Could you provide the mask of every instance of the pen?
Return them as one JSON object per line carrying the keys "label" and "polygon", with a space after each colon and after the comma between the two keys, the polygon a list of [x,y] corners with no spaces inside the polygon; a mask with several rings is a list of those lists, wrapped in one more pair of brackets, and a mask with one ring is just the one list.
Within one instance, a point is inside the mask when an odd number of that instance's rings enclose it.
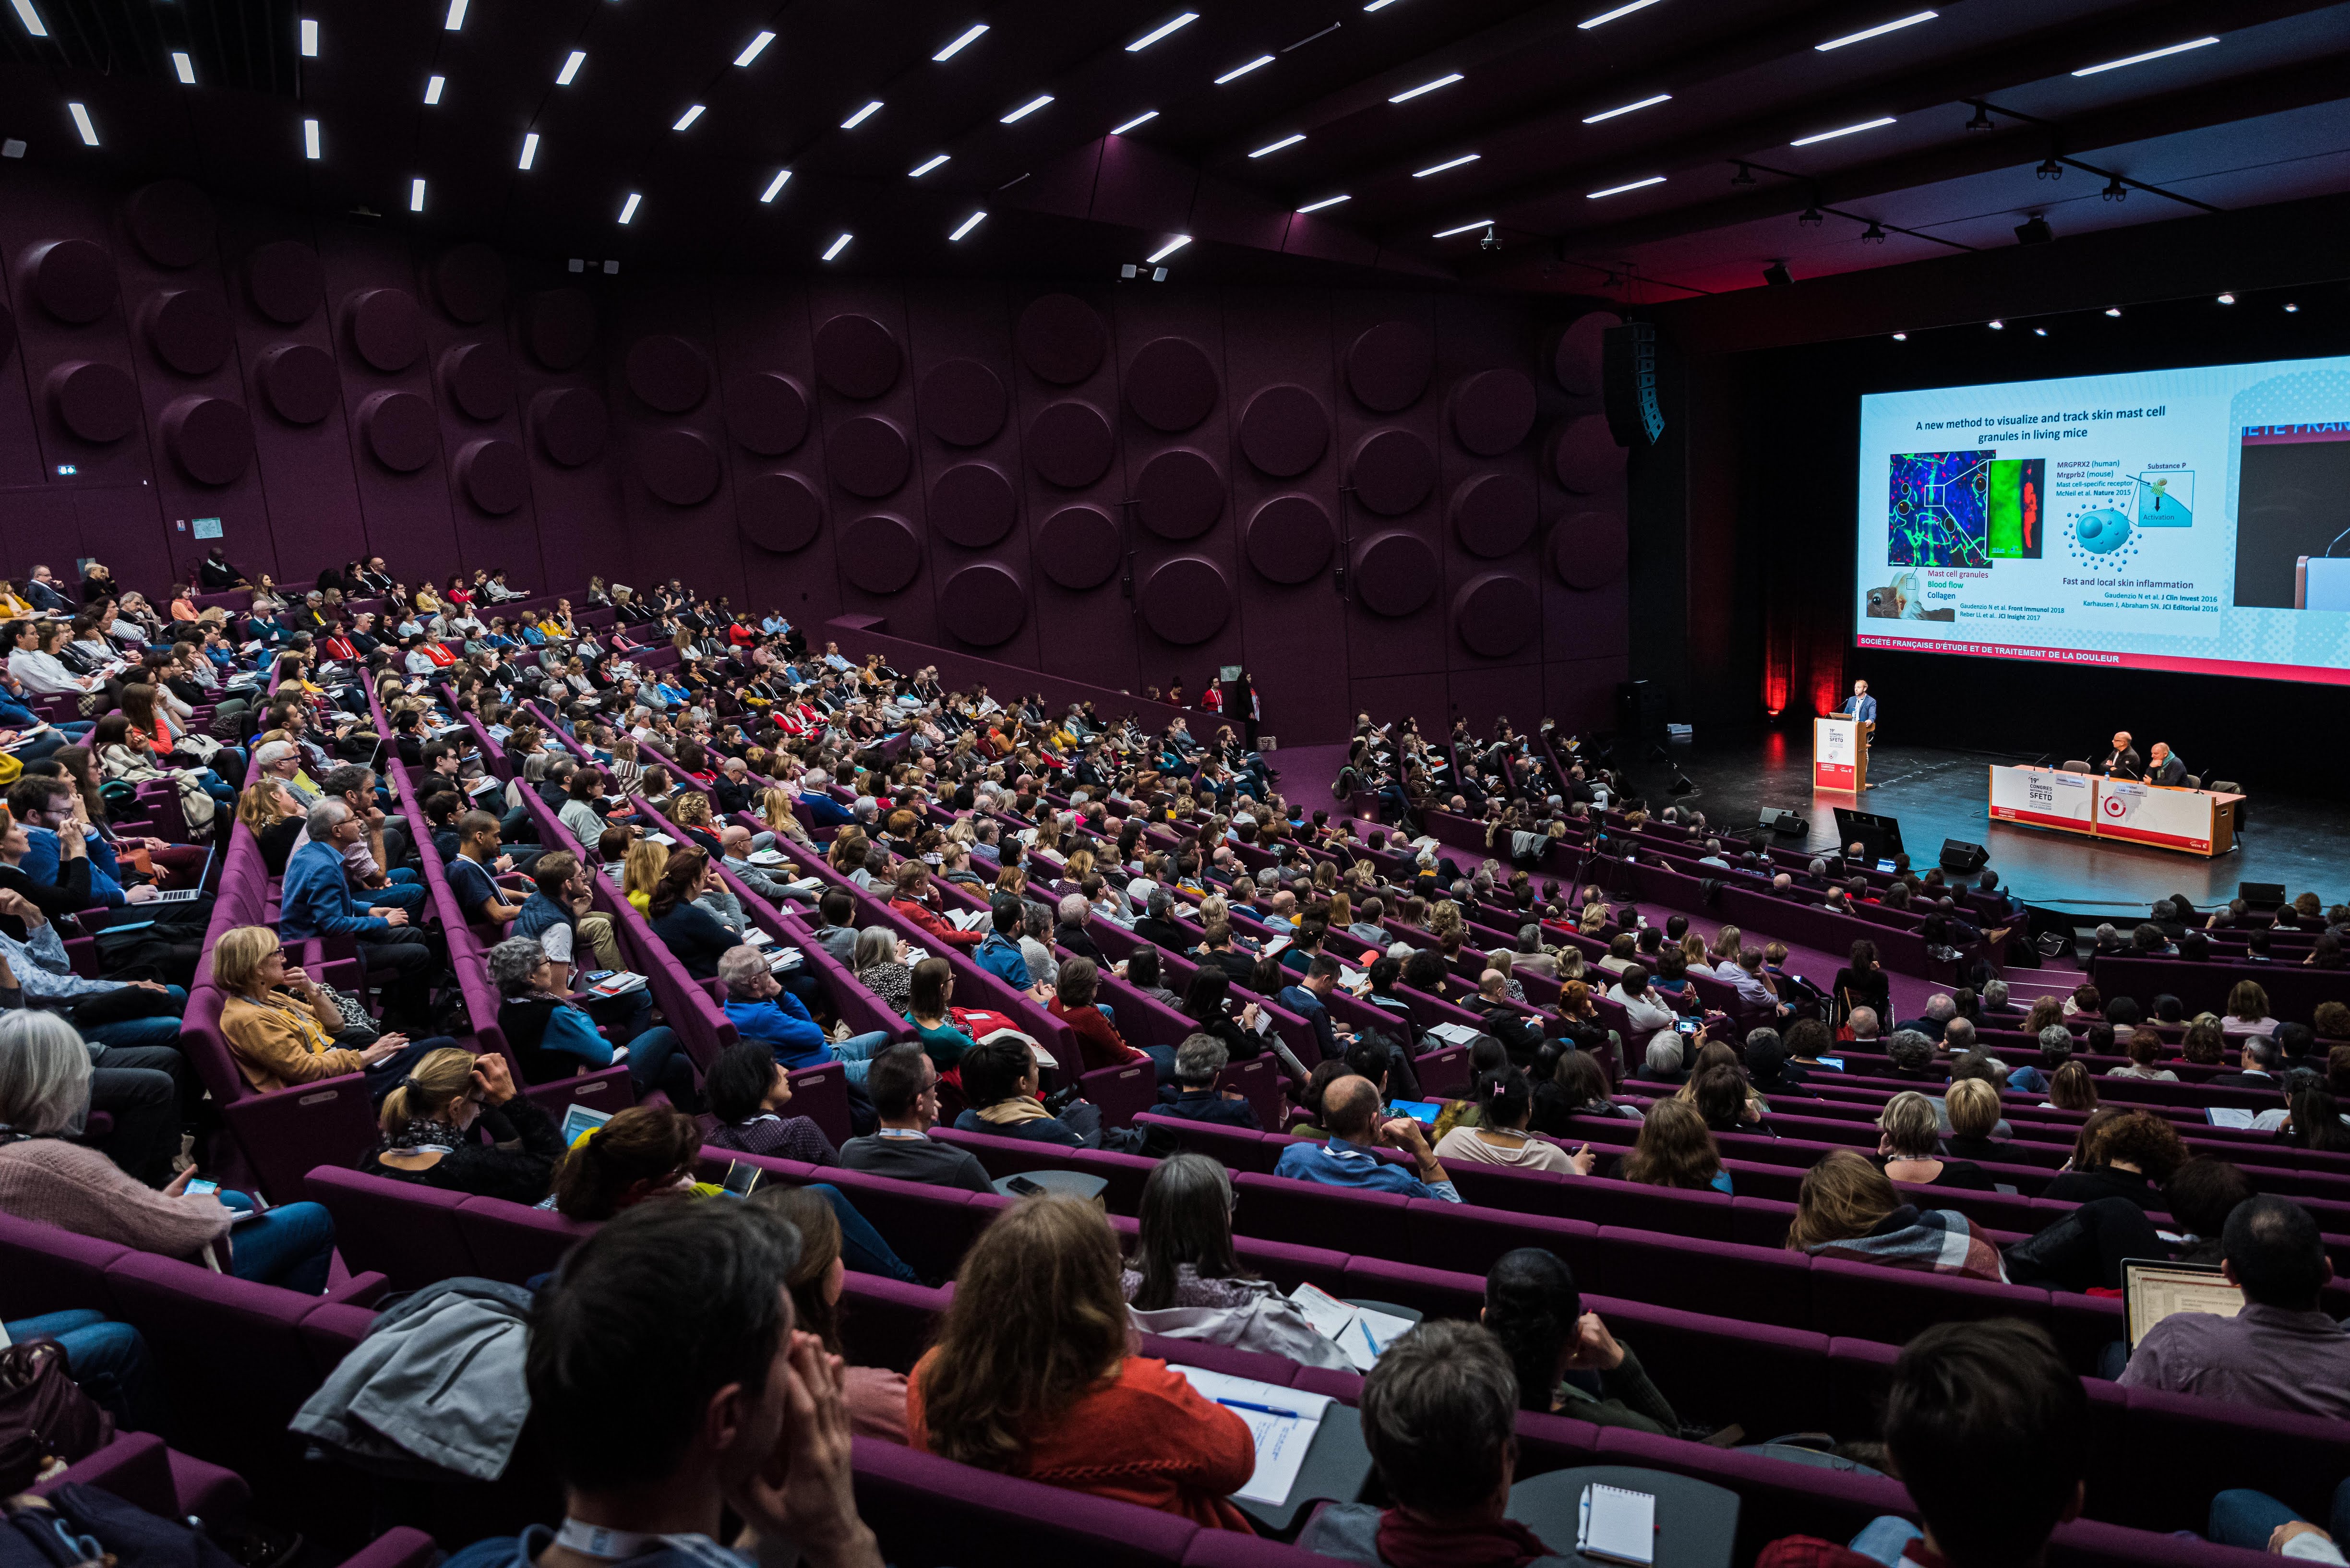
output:
{"label": "pen", "polygon": [[1302,1418],[1296,1411],[1277,1408],[1260,1404],[1227,1398],[1219,1398],[1215,1402],[1224,1407],[1289,1418]]}
{"label": "pen", "polygon": [[1367,1346],[1375,1360],[1380,1353],[1378,1344],[1367,1325],[1361,1318],[1357,1317],[1356,1321],[1357,1326],[1366,1341]]}

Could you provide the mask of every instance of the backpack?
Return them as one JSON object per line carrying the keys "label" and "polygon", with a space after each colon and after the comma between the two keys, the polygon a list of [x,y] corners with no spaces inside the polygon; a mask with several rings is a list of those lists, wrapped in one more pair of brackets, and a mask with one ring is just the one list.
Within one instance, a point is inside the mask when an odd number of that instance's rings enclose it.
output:
{"label": "backpack", "polygon": [[53,1340],[36,1339],[0,1350],[0,1496],[26,1490],[52,1468],[75,1462],[104,1446],[113,1438],[113,1420],[72,1382],[64,1347]]}

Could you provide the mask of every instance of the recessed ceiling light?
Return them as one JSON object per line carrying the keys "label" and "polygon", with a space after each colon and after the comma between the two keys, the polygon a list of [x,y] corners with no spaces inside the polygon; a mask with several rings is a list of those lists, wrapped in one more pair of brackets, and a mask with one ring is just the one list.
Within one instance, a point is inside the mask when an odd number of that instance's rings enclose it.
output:
{"label": "recessed ceiling light", "polygon": [[1125,47],[1127,52],[1139,52],[1161,40],[1198,19],[1198,13],[1187,11],[1135,40]]}
{"label": "recessed ceiling light", "polygon": [[1399,104],[1464,79],[1461,73],[1454,72],[1391,96],[1388,101],[1392,104]]}
{"label": "recessed ceiling light", "polygon": [[881,100],[870,100],[841,123],[841,129],[847,130],[856,128],[884,107]]}
{"label": "recessed ceiling light", "polygon": [[1616,117],[1669,101],[1672,96],[1669,93],[1659,93],[1644,99],[1610,109],[1585,118],[1582,122],[1586,124],[1596,124]]}
{"label": "recessed ceiling light", "polygon": [[525,133],[517,167],[523,171],[532,170],[540,138],[537,132]]}
{"label": "recessed ceiling light", "polygon": [[577,49],[570,51],[556,79],[558,86],[567,86],[572,84],[578,71],[588,57],[585,51]]}
{"label": "recessed ceiling light", "polygon": [[1627,4],[1622,5],[1576,24],[1580,29],[1589,30],[1656,4],[1658,0],[1630,0]]}
{"label": "recessed ceiling light", "polygon": [[1300,207],[1295,210],[1301,214],[1310,213],[1345,202],[1351,199],[1350,194],[1343,193],[1317,201]]}
{"label": "recessed ceiling light", "polygon": [[1115,135],[1123,135],[1159,117],[1159,111],[1153,109],[1143,113],[1113,129],[1108,134]]}
{"label": "recessed ceiling light", "polygon": [[29,35],[35,37],[46,37],[49,36],[44,23],[29,0],[13,0],[14,8],[21,22]]}
{"label": "recessed ceiling light", "polygon": [[2153,60],[2217,44],[2221,40],[2213,35],[2079,69],[2070,73],[2077,78]]}
{"label": "recessed ceiling light", "polygon": [[2282,310],[2286,313],[2298,313],[2298,304],[2288,302],[2282,306]]}
{"label": "recessed ceiling light", "polygon": [[1264,54],[1214,78],[1214,85],[1226,85],[1273,62],[1275,57]]}
{"label": "recessed ceiling light", "polygon": [[1804,147],[1895,123],[1895,117],[1888,116],[1793,140],[1789,145],[1794,147]]}
{"label": "recessed ceiling light", "polygon": [[1664,182],[1666,176],[1658,175],[1586,193],[1586,199],[1599,199]]}
{"label": "recessed ceiling light", "polygon": [[1879,36],[1937,18],[1938,12],[1927,10],[1872,27],[1814,45],[1815,51],[1825,52]]}
{"label": "recessed ceiling light", "polygon": [[959,242],[978,226],[986,218],[987,214],[983,210],[972,212],[949,236],[951,242]]}
{"label": "recessed ceiling light", "polygon": [[1479,160],[1482,155],[1477,153],[1470,153],[1415,172],[1413,179],[1425,178],[1460,167]]}
{"label": "recessed ceiling light", "polygon": [[950,161],[950,155],[941,153],[935,155],[909,171],[909,178],[920,178],[941,166]]}
{"label": "recessed ceiling light", "polygon": [[317,21],[312,18],[302,18],[299,24],[300,53],[307,57],[317,57],[319,50],[319,28]]}
{"label": "recessed ceiling light", "polygon": [[788,168],[777,172],[760,196],[759,201],[763,203],[772,203],[787,183],[793,173]]}
{"label": "recessed ceiling light", "polygon": [[1305,133],[1294,133],[1286,137],[1253,151],[1247,155],[1253,160],[1264,157],[1306,140]]}
{"label": "recessed ceiling light", "polygon": [[469,0],[451,0],[444,22],[444,30],[454,31],[461,30],[465,17]]}
{"label": "recessed ceiling light", "polygon": [[746,67],[752,64],[776,36],[775,31],[763,29],[748,43],[733,61],[737,67]]}
{"label": "recessed ceiling light", "polygon": [[974,25],[944,47],[931,57],[934,62],[946,62],[989,30],[989,25],[981,23]]}
{"label": "recessed ceiling light", "polygon": [[310,161],[318,161],[322,155],[319,120],[312,117],[304,120],[304,142],[306,158]]}
{"label": "recessed ceiling light", "polygon": [[2230,292],[2224,292],[2216,296],[2217,302],[2225,305],[2233,305],[2236,301],[2236,296]]}
{"label": "recessed ceiling light", "polygon": [[701,104],[692,104],[685,110],[672,127],[673,131],[685,131],[705,112],[705,106]]}
{"label": "recessed ceiling light", "polygon": [[2120,317],[2123,313],[2119,307],[2108,307],[2105,313],[2108,317]]}
{"label": "recessed ceiling light", "polygon": [[1906,332],[1898,332],[1891,335],[1893,341],[1908,341],[1908,335]]}
{"label": "recessed ceiling light", "polygon": [[849,245],[853,239],[853,234],[844,232],[834,240],[823,254],[821,259],[826,262],[833,261]]}
{"label": "recessed ceiling light", "polygon": [[2003,320],[1992,319],[1986,324],[1991,330],[2003,330],[2004,325]]}
{"label": "recessed ceiling light", "polygon": [[1492,219],[1480,219],[1436,233],[1432,237],[1438,239],[1445,239],[1492,226]]}
{"label": "recessed ceiling light", "polygon": [[1148,264],[1156,265],[1191,242],[1192,235],[1185,234],[1176,234],[1147,259]]}
{"label": "recessed ceiling light", "polygon": [[411,211],[420,213],[424,210],[427,186],[426,181],[421,176],[411,179],[411,186],[409,207]]}
{"label": "recessed ceiling light", "polygon": [[2047,329],[2043,327],[2035,327],[2033,330],[2035,336],[2045,337],[2048,334]]}
{"label": "recessed ceiling light", "polygon": [[173,51],[172,56],[175,71],[180,81],[186,85],[194,85],[196,78],[191,57],[184,51]]}
{"label": "recessed ceiling light", "polygon": [[446,80],[444,76],[433,75],[429,78],[423,99],[424,103],[428,105],[439,105]]}
{"label": "recessed ceiling light", "polygon": [[630,223],[638,209],[641,200],[641,193],[631,192],[627,197],[619,216],[618,222],[624,226]]}
{"label": "recessed ceiling light", "polygon": [[1032,99],[1000,118],[1000,123],[1006,124],[1015,123],[1055,101],[1053,95],[1044,94]]}
{"label": "recessed ceiling light", "polygon": [[99,145],[99,140],[85,106],[79,102],[69,102],[68,108],[82,141],[88,146],[96,147]]}

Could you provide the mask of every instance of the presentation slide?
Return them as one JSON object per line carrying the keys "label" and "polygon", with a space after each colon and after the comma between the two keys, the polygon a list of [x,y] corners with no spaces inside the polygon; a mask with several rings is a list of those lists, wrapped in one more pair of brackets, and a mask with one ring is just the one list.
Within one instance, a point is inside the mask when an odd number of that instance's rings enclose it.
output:
{"label": "presentation slide", "polygon": [[2220,366],[1874,394],[1862,397],[1854,638],[1861,647],[2350,684],[2350,358]]}

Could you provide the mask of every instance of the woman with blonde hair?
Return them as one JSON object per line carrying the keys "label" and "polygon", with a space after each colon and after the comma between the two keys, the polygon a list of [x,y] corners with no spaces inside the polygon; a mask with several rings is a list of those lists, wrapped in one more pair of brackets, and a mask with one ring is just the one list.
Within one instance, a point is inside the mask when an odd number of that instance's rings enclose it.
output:
{"label": "woman with blonde hair", "polygon": [[1066,1198],[1031,1198],[997,1217],[966,1252],[936,1343],[917,1364],[908,1387],[908,1445],[961,1463],[1170,1512],[1205,1527],[1250,1532],[1246,1520],[1228,1499],[1254,1471],[1255,1446],[1241,1417],[1203,1397],[1165,1362],[1132,1355],[1119,1248],[1103,1214],[1091,1204]]}
{"label": "woman with blonde hair", "polygon": [[670,846],[641,838],[630,843],[624,866],[622,890],[629,903],[641,914],[649,909],[652,894],[660,883],[670,855]]}
{"label": "woman with blonde hair", "polygon": [[1733,1190],[1730,1174],[1721,1168],[1718,1147],[1703,1118],[1693,1104],[1677,1098],[1655,1102],[1648,1109],[1632,1152],[1619,1158],[1614,1173],[1617,1179],[1638,1183],[1690,1190],[1711,1189],[1728,1195]]}
{"label": "woman with blonde hair", "polygon": [[494,1051],[479,1054],[451,1044],[432,1050],[414,1064],[383,1102],[380,1116],[380,1138],[359,1165],[363,1173],[449,1191],[535,1205],[546,1197],[562,1147],[559,1130],[545,1110],[518,1093],[503,1055]]}
{"label": "woman with blonde hair", "polygon": [[282,876],[296,838],[302,836],[306,814],[281,780],[266,776],[247,787],[240,797],[236,816],[239,823],[256,836],[266,870],[273,876]]}
{"label": "woman with blonde hair", "polygon": [[408,1066],[439,1047],[454,1044],[444,1036],[412,1044],[400,1033],[359,1034],[358,1044],[344,1046],[339,1037],[354,1031],[335,1000],[296,966],[287,962],[278,934],[268,926],[254,925],[230,929],[212,947],[213,981],[224,997],[218,1026],[244,1078],[259,1093],[360,1071],[369,1075],[371,1090],[380,1097],[400,1083]]}
{"label": "woman with blonde hair", "polygon": [[1890,1097],[1880,1115],[1879,1161],[1889,1181],[1909,1185],[1939,1185],[1946,1188],[1976,1190],[1994,1190],[1996,1185],[1971,1161],[1942,1158],[1939,1120],[1933,1104],[1921,1094],[1907,1090]]}
{"label": "woman with blonde hair", "polygon": [[2229,995],[2226,1016],[2221,1023],[2223,1034],[2230,1037],[2255,1036],[2266,1039],[2274,1035],[2279,1021],[2270,1014],[2270,999],[2264,988],[2255,981],[2245,979],[2236,982]]}
{"label": "woman with blonde hair", "polygon": [[862,828],[852,824],[841,827],[833,839],[826,857],[827,862],[835,871],[846,877],[864,866],[870,842]]}
{"label": "woman with blonde hair", "polygon": [[1709,972],[1717,975],[1727,975],[1738,970],[1742,939],[1741,929],[1733,925],[1724,924],[1719,930],[1710,950]]}
{"label": "woman with blonde hair", "polygon": [[1806,1173],[1799,1192],[1798,1211],[1790,1225],[1785,1249],[1828,1259],[2006,1283],[2003,1263],[1995,1246],[1973,1231],[1964,1216],[1949,1210],[1921,1210],[1905,1203],[1890,1179],[1859,1151],[1840,1147],[1828,1153]]}

